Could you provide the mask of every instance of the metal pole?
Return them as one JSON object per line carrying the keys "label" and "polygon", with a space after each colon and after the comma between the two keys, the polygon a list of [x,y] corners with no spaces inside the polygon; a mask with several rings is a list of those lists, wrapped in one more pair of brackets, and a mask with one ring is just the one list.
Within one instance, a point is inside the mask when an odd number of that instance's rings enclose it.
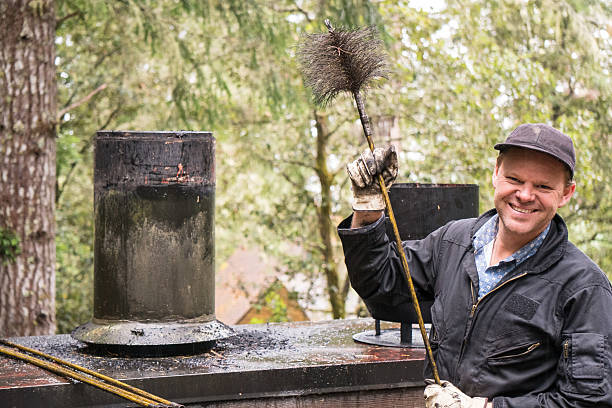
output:
{"label": "metal pole", "polygon": [[[378,180],[393,230],[397,246],[397,249],[400,256],[407,280],[412,300],[418,320],[420,331],[427,351],[428,357],[432,366],[433,375],[436,383],[441,384],[437,368],[426,331],[416,292],[411,277],[409,268],[397,225],[386,186],[382,174],[378,174]],[[356,102],[365,136],[371,151],[374,151],[374,144],[372,138],[371,124],[365,111],[364,104],[359,91],[355,91],[353,95]]]}

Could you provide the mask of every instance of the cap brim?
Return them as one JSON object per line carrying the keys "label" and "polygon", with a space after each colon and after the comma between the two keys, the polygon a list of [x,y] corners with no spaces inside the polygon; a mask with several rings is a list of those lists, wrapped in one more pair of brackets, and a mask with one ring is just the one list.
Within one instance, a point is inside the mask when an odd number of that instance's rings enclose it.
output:
{"label": "cap brim", "polygon": [[574,172],[569,164],[559,157],[549,152],[544,149],[529,144],[513,143],[499,143],[494,145],[494,149],[501,151],[502,150],[511,147],[517,147],[541,152],[555,158],[565,164],[568,169],[573,176]]}

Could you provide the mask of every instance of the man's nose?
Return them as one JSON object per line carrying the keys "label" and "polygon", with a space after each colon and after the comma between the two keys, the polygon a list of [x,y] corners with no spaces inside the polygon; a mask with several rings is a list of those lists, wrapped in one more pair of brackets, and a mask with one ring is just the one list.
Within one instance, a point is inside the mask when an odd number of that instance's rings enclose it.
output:
{"label": "man's nose", "polygon": [[524,202],[533,201],[534,199],[534,195],[535,191],[532,185],[531,185],[527,183],[523,183],[519,188],[517,192],[517,195],[519,200]]}

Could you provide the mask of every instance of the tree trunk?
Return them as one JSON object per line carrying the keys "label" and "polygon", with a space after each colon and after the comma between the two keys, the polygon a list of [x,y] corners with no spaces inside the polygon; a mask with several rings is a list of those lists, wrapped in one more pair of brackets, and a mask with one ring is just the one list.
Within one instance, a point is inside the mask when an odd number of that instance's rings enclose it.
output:
{"label": "tree trunk", "polygon": [[322,267],[326,277],[327,291],[332,311],[333,319],[344,318],[345,314],[346,291],[341,288],[338,269],[335,263],[333,254],[332,235],[334,231],[331,218],[332,212],[331,208],[332,206],[331,187],[333,178],[328,169],[327,164],[327,145],[329,138],[329,132],[327,118],[323,115],[315,112],[317,135],[316,170],[321,186],[321,203],[317,210],[318,212],[318,224],[322,247]]}
{"label": "tree trunk", "polygon": [[55,170],[55,127],[57,115],[55,69],[55,12],[53,0],[3,0],[0,5],[0,111],[0,237],[14,234],[19,240],[20,252],[6,246],[6,241],[0,240],[0,336],[17,336],[51,334],[55,332],[55,242],[54,206]]}

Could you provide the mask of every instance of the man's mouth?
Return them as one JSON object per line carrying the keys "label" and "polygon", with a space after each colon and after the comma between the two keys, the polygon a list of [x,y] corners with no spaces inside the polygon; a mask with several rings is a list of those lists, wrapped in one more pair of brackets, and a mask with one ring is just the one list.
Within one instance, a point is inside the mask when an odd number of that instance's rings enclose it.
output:
{"label": "man's mouth", "polygon": [[530,214],[536,211],[537,210],[531,209],[525,209],[521,208],[509,203],[509,206],[514,210],[520,213],[525,214]]}

